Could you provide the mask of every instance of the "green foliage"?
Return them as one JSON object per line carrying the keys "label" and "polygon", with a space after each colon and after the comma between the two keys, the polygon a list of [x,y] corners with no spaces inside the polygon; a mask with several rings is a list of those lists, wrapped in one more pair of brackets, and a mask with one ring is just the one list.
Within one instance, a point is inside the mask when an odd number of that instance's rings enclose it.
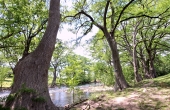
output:
{"label": "green foliage", "polygon": [[94,38],[93,38],[89,47],[90,53],[91,51],[91,55],[93,58],[93,63],[91,68],[94,74],[93,77],[94,81],[96,79],[107,85],[113,85],[115,81],[114,80],[114,75],[113,75],[114,73],[112,61],[111,52],[110,50],[107,42],[106,39],[101,40],[97,40],[100,39],[104,36],[103,35],[101,31],[99,31]]}
{"label": "green foliage", "polygon": [[2,107],[4,106],[0,104],[0,110],[10,110],[10,108],[8,107]]}
{"label": "green foliage", "polygon": [[134,82],[134,80],[133,67],[131,66],[123,66],[123,69],[122,67],[124,75],[127,81],[131,84],[135,83]]}
{"label": "green foliage", "polygon": [[[139,74],[146,75],[144,67],[148,67],[151,71],[152,68],[155,69],[152,63],[155,59],[156,55],[159,54],[158,51],[165,51],[167,50],[163,47],[169,45],[168,38],[164,38],[169,35],[169,23],[167,23],[169,20],[169,14],[170,10],[167,5],[170,2],[166,0],[155,1],[151,0],[143,1],[135,1],[120,0],[122,1],[116,0],[111,0],[107,1],[103,0],[95,1],[78,1],[73,1],[73,6],[68,8],[63,14],[65,16],[70,16],[64,20],[70,24],[74,24],[75,28],[70,30],[79,31],[81,27],[83,35],[85,35],[91,30],[93,24],[102,30],[96,34],[92,40],[95,45],[91,46],[90,50],[92,50],[92,57],[96,60],[94,61],[101,64],[99,65],[107,65],[111,62],[109,53],[111,53],[105,39],[104,38],[107,32],[113,32],[109,39],[116,39],[117,46],[120,54],[124,54],[125,55],[120,55],[121,59],[121,63],[126,63],[122,65],[124,73],[126,78],[130,82],[132,82],[132,78],[134,78],[133,71],[126,71],[131,69],[128,68],[133,67],[133,49],[137,53],[137,57],[135,54],[135,58],[140,62],[138,65],[139,69]],[[94,69],[96,72],[99,64],[96,64]],[[102,76],[103,71],[98,71],[99,76]],[[104,66],[104,70],[108,71],[108,66]],[[144,65],[145,61],[149,62],[148,65]],[[136,37],[133,44],[133,39],[135,34]],[[101,42],[100,44],[97,42]],[[101,41],[98,40],[101,39]]]}
{"label": "green foliage", "polygon": [[169,66],[170,62],[170,54],[168,54],[161,56],[162,55],[158,55],[156,58],[155,65],[156,71],[159,77],[160,76],[165,75],[170,73],[170,64]]}
{"label": "green foliage", "polygon": [[17,94],[16,93],[12,93],[14,94],[10,94],[7,98],[6,101],[9,102],[14,101],[15,97],[16,99]]}
{"label": "green foliage", "polygon": [[75,86],[81,84],[89,83],[91,81],[90,78],[91,71],[90,70],[90,62],[88,58],[78,55],[71,53],[72,54],[67,54],[65,57],[67,62],[65,67],[64,68],[61,72],[62,72],[62,76],[65,81],[67,85],[71,87],[71,86]]}
{"label": "green foliage", "polygon": [[39,102],[43,103],[47,101],[46,100],[44,97],[39,96],[31,99],[35,102]]}
{"label": "green foliage", "polygon": [[10,69],[6,67],[0,66],[0,84],[2,88],[3,84],[3,83],[6,77],[7,77],[7,73],[11,70]]}
{"label": "green foliage", "polygon": [[0,54],[0,60],[1,58],[0,65],[0,81],[1,89],[3,87],[3,83],[8,76],[10,72],[11,74],[11,70],[10,67],[8,67],[6,63],[7,61],[7,60],[3,54],[1,52]]}
{"label": "green foliage", "polygon": [[1,23],[0,28],[0,48],[1,50],[0,51],[4,53],[5,56],[8,60],[8,62],[13,63],[14,66],[20,57],[23,55],[23,51],[28,52],[28,53],[34,50],[39,42],[39,40],[42,36],[45,30],[46,26],[46,22],[48,14],[48,9],[47,9],[45,1],[38,0],[34,1],[18,0],[14,0],[12,1],[1,1],[0,4],[0,12],[1,14],[0,19]]}
{"label": "green foliage", "polygon": [[95,63],[94,67],[93,65],[93,69],[95,76],[95,78],[100,81],[106,85],[113,85],[114,83],[113,68],[113,67],[101,62],[97,62],[99,63]]}
{"label": "green foliage", "polygon": [[34,89],[28,88],[23,84],[20,90],[18,91],[21,93],[31,94],[32,93],[36,93],[36,91]]}

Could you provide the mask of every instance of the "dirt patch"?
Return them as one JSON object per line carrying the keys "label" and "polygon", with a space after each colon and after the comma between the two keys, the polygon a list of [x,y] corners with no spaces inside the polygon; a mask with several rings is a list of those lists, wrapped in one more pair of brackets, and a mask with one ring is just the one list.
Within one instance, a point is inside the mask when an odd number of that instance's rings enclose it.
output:
{"label": "dirt patch", "polygon": [[113,88],[114,87],[110,87],[101,85],[102,86],[90,87],[89,87],[81,89],[83,92],[89,92],[93,93],[94,92],[99,92],[111,90],[112,92]]}

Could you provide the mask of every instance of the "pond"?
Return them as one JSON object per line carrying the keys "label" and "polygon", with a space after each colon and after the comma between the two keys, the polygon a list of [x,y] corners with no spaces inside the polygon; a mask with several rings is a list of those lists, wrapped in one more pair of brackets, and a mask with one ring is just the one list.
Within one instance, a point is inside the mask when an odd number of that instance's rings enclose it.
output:
{"label": "pond", "polygon": [[[67,87],[63,87],[57,88],[59,87],[53,88],[49,88],[49,92],[52,100],[55,105],[60,107],[64,107],[66,105],[71,104],[81,99],[82,101],[82,99],[86,99],[90,97],[92,90],[92,89],[94,90],[98,90],[96,89],[102,86],[102,84],[98,83],[97,84],[93,83],[90,84],[88,84],[75,87],[78,88],[83,91],[81,94],[76,94],[76,92],[74,96],[72,91],[71,93],[69,90],[71,90]],[[0,92],[0,97],[4,97],[9,95],[10,91],[2,91],[4,92]],[[103,90],[103,87],[102,88]]]}

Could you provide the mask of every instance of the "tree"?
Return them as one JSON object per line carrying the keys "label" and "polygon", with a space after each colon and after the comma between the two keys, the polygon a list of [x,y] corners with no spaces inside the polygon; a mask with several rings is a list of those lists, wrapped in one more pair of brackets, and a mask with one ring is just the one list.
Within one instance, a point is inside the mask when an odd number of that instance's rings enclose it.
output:
{"label": "tree", "polygon": [[11,67],[12,71],[13,70],[17,62],[20,58],[25,56],[34,50],[38,44],[40,40],[41,39],[46,27],[48,15],[47,12],[47,8],[45,5],[45,1],[40,0],[36,1],[17,0],[9,1],[1,0],[0,3],[0,9],[1,7],[0,14],[1,12],[0,21],[1,21],[0,26],[0,51],[5,55],[6,59],[9,59],[7,61]]}
{"label": "tree", "polygon": [[53,69],[53,79],[51,85],[51,87],[53,87],[57,85],[56,82],[57,75],[58,76],[60,76],[60,69],[62,65],[62,64],[64,61],[63,60],[65,56],[64,57],[64,52],[66,52],[67,47],[66,46],[62,41],[58,39],[58,42],[56,46],[55,47],[55,51],[54,49],[53,56],[51,62],[51,66]]}
{"label": "tree", "polygon": [[169,33],[168,30],[169,32],[169,22],[165,20],[165,21],[162,19],[158,19],[160,20],[156,19],[156,20],[149,19],[142,22],[143,26],[141,27],[146,27],[140,30],[139,31],[140,36],[141,36],[146,53],[148,62],[149,74],[146,74],[146,76],[150,78],[154,78],[157,77],[156,71],[154,65],[154,61],[158,50],[160,50],[160,46],[161,44],[161,48],[164,44],[163,45],[161,41],[163,40],[162,39],[166,37]]}
{"label": "tree", "polygon": [[[137,46],[138,42],[137,41],[139,40],[137,34],[138,36],[138,30],[140,23],[141,25],[142,20],[140,19],[133,19],[131,20],[122,22],[120,28],[121,26],[122,31],[121,29],[119,33],[120,38],[119,36],[120,39],[119,40],[120,43],[119,44],[124,50],[122,51],[126,50],[128,53],[131,58],[132,56],[132,60],[130,60],[130,62],[133,66],[134,73],[135,79],[136,82],[140,82],[142,80],[142,76],[139,73],[139,61],[137,55]],[[120,36],[122,36],[123,34],[123,37]],[[131,40],[132,38],[132,42]],[[121,41],[122,40],[124,41]]]}
{"label": "tree", "polygon": [[48,70],[50,63],[50,62],[54,48],[56,41],[56,36],[58,31],[60,20],[60,0],[51,0],[50,3],[49,16],[47,28],[42,39],[41,40],[37,48],[31,53],[19,60],[14,69],[14,82],[12,87],[11,92],[6,101],[5,105],[6,107],[10,107],[12,109],[18,109],[39,110],[55,110],[57,109],[53,103],[52,102],[49,95],[48,88]]}
{"label": "tree", "polygon": [[98,80],[103,83],[107,85],[113,85],[115,82],[113,73],[114,71],[113,66],[111,53],[108,43],[104,37],[103,38],[103,34],[100,30],[95,36],[96,37],[93,37],[90,43],[91,43],[89,47],[89,50],[93,59],[93,65],[91,67],[94,73],[94,77],[95,79],[93,80]]}
{"label": "tree", "polygon": [[[118,36],[117,39],[118,44],[124,50],[120,52],[123,53],[127,51],[130,57],[131,64],[132,64],[134,69],[134,73],[136,81],[140,81],[141,80],[140,75],[138,72],[140,68],[138,67],[143,67],[144,76],[146,76],[149,78],[153,78],[157,76],[156,73],[154,65],[154,61],[158,51],[163,48],[163,44],[161,43],[162,39],[162,38],[166,37],[166,34],[168,34],[169,20],[168,22],[169,18],[168,12],[169,14],[169,8],[167,5],[168,1],[162,2],[162,1],[157,2],[149,0],[147,1],[141,1],[140,4],[135,4],[131,9],[133,13],[145,13],[145,16],[137,16],[132,19],[126,20],[122,22],[116,34]],[[140,62],[141,60],[142,66],[140,66]],[[142,5],[142,7],[138,6]],[[160,7],[162,7],[161,9],[160,11]],[[162,45],[161,47],[160,49],[160,45]]]}
{"label": "tree", "polygon": [[9,55],[14,54],[19,54],[18,56],[22,54],[23,57],[29,53],[30,51],[34,50],[38,43],[40,38],[42,37],[44,31],[45,31],[47,19],[47,8],[44,1],[36,1],[17,0],[13,1],[1,1],[0,3],[1,7],[3,7],[1,11],[2,15],[0,18],[1,22],[1,28],[0,30],[2,31],[0,34],[1,38],[0,40],[1,44],[0,47],[4,49]]}
{"label": "tree", "polygon": [[9,66],[8,66],[6,62],[7,62],[7,60],[1,52],[0,55],[0,60],[1,58],[0,65],[0,86],[1,90],[3,90],[2,87],[3,87],[3,83],[5,79],[6,78],[10,76],[11,75],[11,71]]}
{"label": "tree", "polygon": [[70,87],[74,87],[80,84],[85,84],[90,82],[91,81],[89,76],[90,76],[90,61],[88,58],[78,55],[74,53],[68,53],[65,57],[66,59],[66,63],[64,68],[63,66],[63,69],[61,71],[63,78],[68,86]]}
{"label": "tree", "polygon": [[122,89],[129,87],[129,85],[125,79],[124,74],[123,76],[122,68],[120,62],[119,53],[118,49],[117,44],[115,33],[118,28],[118,26],[122,20],[129,18],[129,16],[127,17],[125,16],[127,12],[128,7],[129,7],[136,1],[134,0],[130,0],[128,3],[126,0],[120,1],[122,2],[118,1],[113,2],[113,0],[106,0],[108,1],[103,0],[97,1],[98,0],[90,1],[82,0],[78,1],[76,0],[72,9],[73,10],[69,12],[65,18],[72,23],[74,20],[75,22],[76,27],[75,29],[79,30],[81,27],[84,31],[84,35],[86,35],[92,29],[93,25],[94,25],[100,29],[103,33],[107,41],[111,51],[112,55],[112,59],[115,76],[115,80],[116,82],[114,88],[115,86],[115,90]]}

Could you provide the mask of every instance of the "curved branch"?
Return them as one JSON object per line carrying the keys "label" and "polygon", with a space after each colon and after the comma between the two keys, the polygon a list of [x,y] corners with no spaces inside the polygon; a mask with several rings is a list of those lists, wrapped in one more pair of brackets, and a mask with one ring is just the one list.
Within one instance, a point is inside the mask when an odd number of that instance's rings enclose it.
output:
{"label": "curved branch", "polygon": [[107,13],[110,1],[111,0],[108,0],[106,4],[105,10],[104,13],[104,18],[103,19],[104,23],[104,27],[105,29],[107,24],[106,19]]}
{"label": "curved branch", "polygon": [[151,18],[159,18],[159,16],[151,16],[143,14],[143,15],[132,16],[122,20],[119,22],[122,22],[135,18],[145,17],[153,19]]}
{"label": "curved branch", "polygon": [[0,40],[0,41],[3,40],[4,40],[13,36],[14,35],[24,31],[26,30],[23,30],[21,31],[9,33],[3,37],[3,36],[0,36],[1,37]]}
{"label": "curved branch", "polygon": [[42,22],[38,28],[33,34],[28,37],[32,38],[35,37],[44,27],[44,25],[48,22],[48,18],[46,19]]}
{"label": "curved branch", "polygon": [[92,25],[93,24],[97,27],[103,31],[103,26],[100,25],[96,22],[94,20],[91,16],[82,10],[81,13],[85,15],[87,17],[92,21]]}
{"label": "curved branch", "polygon": [[66,16],[62,19],[70,18],[68,17],[72,18],[76,18],[74,17],[78,16],[82,14],[89,18],[92,23],[92,25],[94,25],[103,31],[104,30],[103,26],[100,25],[96,22],[94,20],[92,17],[93,16],[91,16],[84,11],[82,10],[73,16]]}
{"label": "curved branch", "polygon": [[115,25],[113,31],[114,32],[119,23],[119,22],[121,18],[121,17],[128,6],[134,1],[136,0],[131,0],[129,3],[124,6],[118,17],[118,20],[117,20]]}
{"label": "curved branch", "polygon": [[[110,17],[111,18],[111,29],[114,29],[115,10],[113,6],[113,3],[112,2],[110,2],[111,12],[112,13]],[[113,33],[110,33],[113,34]],[[111,32],[113,32],[111,31]]]}
{"label": "curved branch", "polygon": [[[129,17],[120,21],[121,22],[129,20],[135,18],[145,17],[153,19],[151,18],[159,18],[170,9],[170,7],[168,7],[165,11],[161,13],[157,16],[150,16],[145,14],[134,16]],[[164,18],[166,17],[161,17]],[[169,15],[168,14],[168,16],[169,16]]]}

